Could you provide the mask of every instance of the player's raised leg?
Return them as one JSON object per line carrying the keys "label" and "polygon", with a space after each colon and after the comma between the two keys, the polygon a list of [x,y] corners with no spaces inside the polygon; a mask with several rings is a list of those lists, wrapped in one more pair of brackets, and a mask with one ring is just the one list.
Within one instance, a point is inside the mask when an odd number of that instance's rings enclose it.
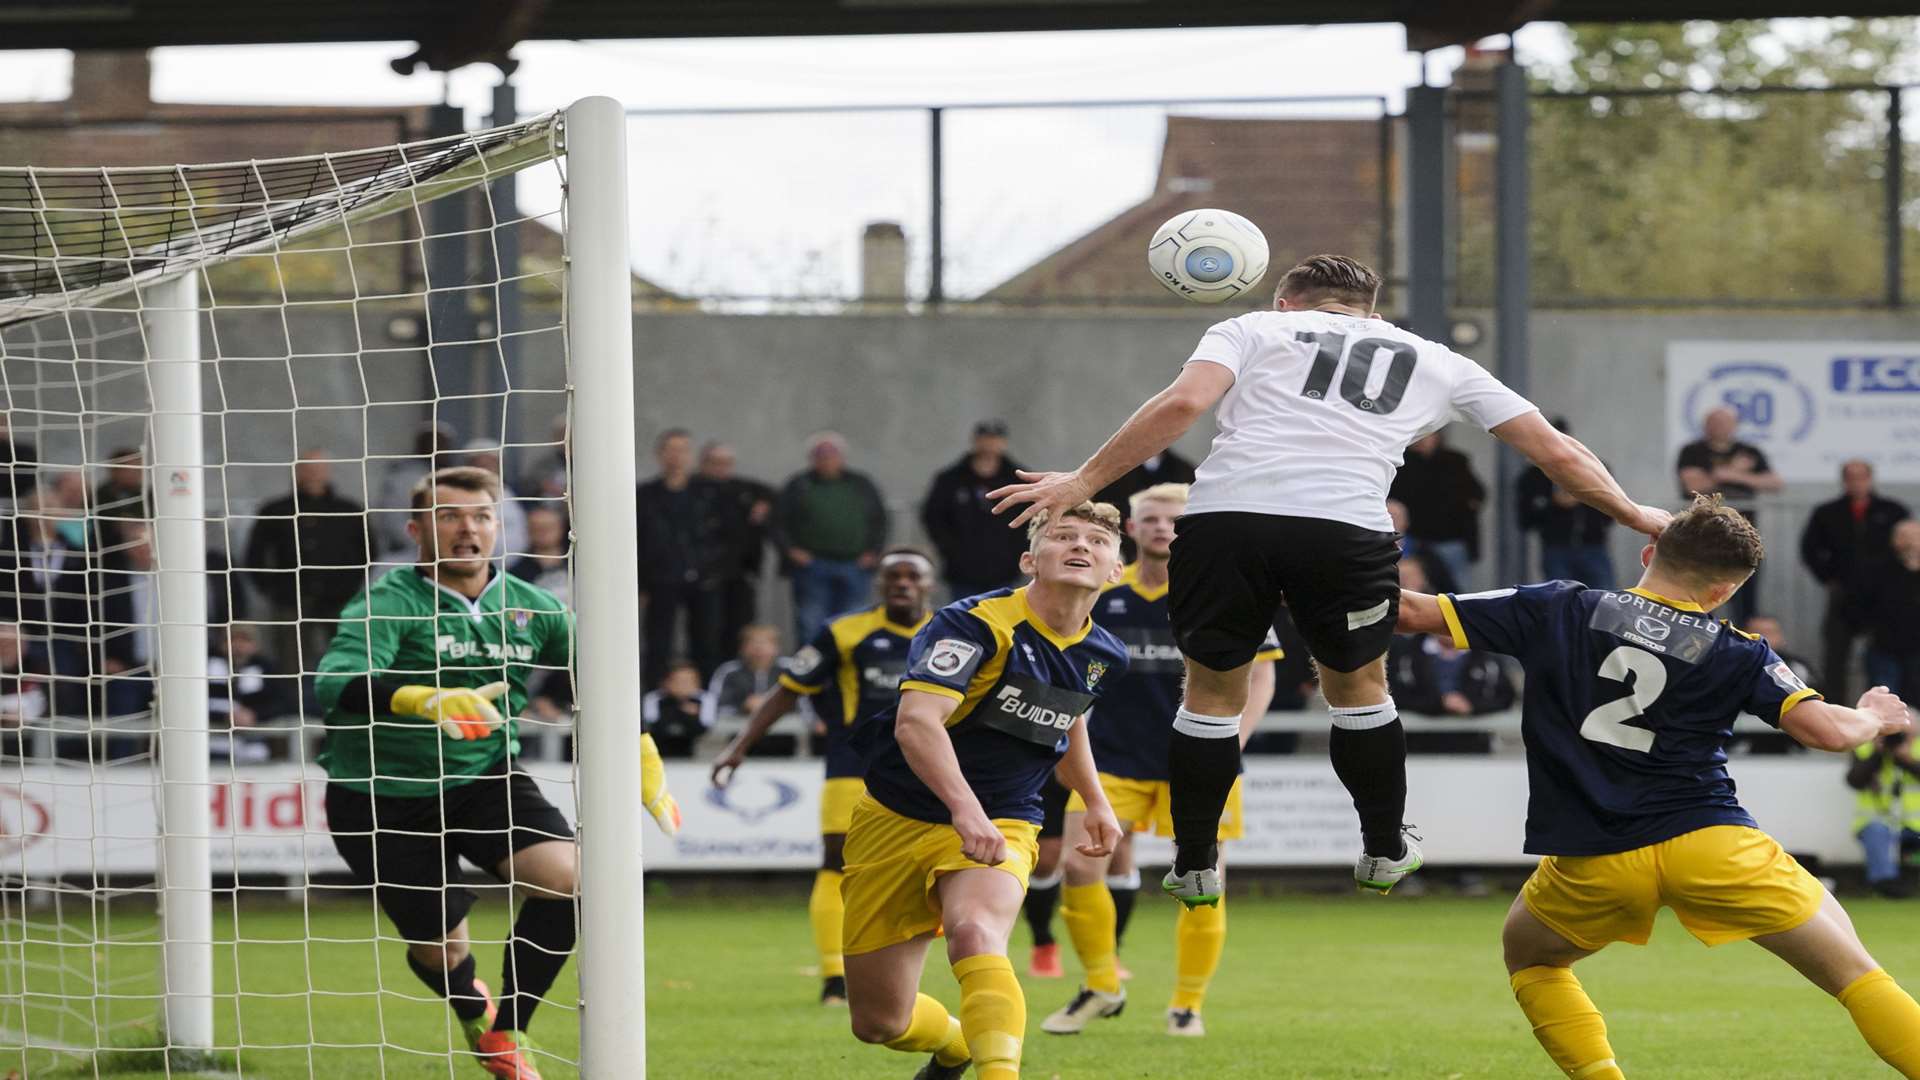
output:
{"label": "player's raised leg", "polygon": [[1026,1018],[1025,997],[1006,954],[1008,934],[1019,913],[1025,887],[1022,879],[995,866],[961,870],[941,875],[937,884],[949,960],[961,990],[960,1023],[980,1080],[1018,1080]]}
{"label": "player's raised leg", "polygon": [[1360,887],[1385,892],[1422,865],[1422,852],[1407,834],[1404,817],[1407,790],[1406,771],[1407,741],[1387,684],[1384,654],[1353,671],[1338,671],[1323,663],[1319,670],[1321,686],[1331,713],[1330,760],[1338,777],[1351,795],[1361,826],[1363,850],[1355,866],[1355,880]]}
{"label": "player's raised leg", "polygon": [[1752,939],[1781,958],[1822,989],[1837,998],[1875,1053],[1906,1078],[1920,1077],[1920,1005],[1879,966],[1863,947],[1845,910],[1829,893],[1813,917],[1791,930]]}
{"label": "player's raised leg", "polygon": [[853,1033],[862,1041],[909,1053],[932,1055],[915,1080],[953,1080],[963,1075],[970,1062],[960,1023],[938,1000],[918,991],[930,934],[922,934],[908,941],[846,957],[849,1010]]}

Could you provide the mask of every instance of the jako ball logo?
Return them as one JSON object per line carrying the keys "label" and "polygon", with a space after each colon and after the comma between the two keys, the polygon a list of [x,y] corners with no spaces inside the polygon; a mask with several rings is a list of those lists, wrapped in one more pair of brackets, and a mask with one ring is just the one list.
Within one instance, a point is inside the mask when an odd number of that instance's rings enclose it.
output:
{"label": "jako ball logo", "polygon": [[799,801],[801,792],[793,785],[781,781],[762,778],[758,785],[735,783],[726,788],[709,788],[706,794],[707,802],[738,817],[751,824],[762,820]]}
{"label": "jako ball logo", "polygon": [[1757,362],[1736,362],[1713,367],[1702,380],[1688,390],[1684,405],[1684,419],[1690,431],[1701,432],[1707,412],[1723,407],[1732,408],[1739,418],[1739,438],[1758,443],[1799,442],[1809,434],[1816,414],[1812,392],[1793,378],[1785,367]]}

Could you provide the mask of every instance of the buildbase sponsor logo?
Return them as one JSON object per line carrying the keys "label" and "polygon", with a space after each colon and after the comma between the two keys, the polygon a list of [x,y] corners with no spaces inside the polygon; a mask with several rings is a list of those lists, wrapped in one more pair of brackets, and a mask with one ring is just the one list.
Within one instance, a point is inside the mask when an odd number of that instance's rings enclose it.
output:
{"label": "buildbase sponsor logo", "polygon": [[48,806],[17,788],[0,788],[0,855],[16,853],[46,838],[52,825],[52,815]]}

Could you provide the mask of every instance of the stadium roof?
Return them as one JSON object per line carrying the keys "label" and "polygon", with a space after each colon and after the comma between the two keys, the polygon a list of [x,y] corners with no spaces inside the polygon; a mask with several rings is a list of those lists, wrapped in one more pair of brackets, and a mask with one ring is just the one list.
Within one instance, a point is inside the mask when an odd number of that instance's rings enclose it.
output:
{"label": "stadium roof", "polygon": [[1388,22],[1405,23],[1415,49],[1471,40],[1539,19],[1574,22],[1781,17],[1797,15],[1910,15],[1912,0],[1582,0],[1138,0],[557,0],[163,0],[0,0],[0,48],[141,48],[166,46],[406,40],[420,42],[419,61],[441,70],[475,62],[498,62],[520,40],[814,35]]}

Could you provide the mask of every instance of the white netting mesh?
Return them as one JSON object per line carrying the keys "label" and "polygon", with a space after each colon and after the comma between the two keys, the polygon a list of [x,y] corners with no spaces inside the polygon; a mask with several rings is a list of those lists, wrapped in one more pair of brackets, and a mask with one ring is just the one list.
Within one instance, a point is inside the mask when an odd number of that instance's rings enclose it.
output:
{"label": "white netting mesh", "polygon": [[[327,730],[315,678],[347,597],[417,560],[405,503],[413,483],[433,467],[473,463],[501,474],[507,487],[497,564],[566,597],[571,573],[565,428],[571,382],[565,341],[564,164],[555,117],[490,131],[375,150],[279,161],[132,169],[0,169],[0,746],[0,1071],[32,1076],[208,1069],[258,1076],[452,1076],[477,1072],[454,1012],[409,970],[402,939],[337,853],[325,819],[326,772],[316,758]],[[167,1030],[163,777],[160,642],[181,630],[206,637],[214,920],[211,1058]],[[197,278],[204,462],[173,461],[156,435],[154,321],[179,273]],[[569,667],[565,650],[520,658],[522,763],[548,798],[572,819]],[[189,483],[191,467],[204,464],[207,621],[186,627],[163,613],[156,494]],[[462,863],[463,883],[481,894],[468,922],[480,976],[497,991],[512,918],[508,887]],[[571,1075],[579,1053],[572,966],[545,995],[534,1030],[545,1075]],[[498,604],[473,618],[509,635],[541,612]],[[400,681],[458,683],[456,657]],[[433,796],[447,822],[429,840],[460,838],[452,798]],[[363,720],[355,738],[387,737]]]}

